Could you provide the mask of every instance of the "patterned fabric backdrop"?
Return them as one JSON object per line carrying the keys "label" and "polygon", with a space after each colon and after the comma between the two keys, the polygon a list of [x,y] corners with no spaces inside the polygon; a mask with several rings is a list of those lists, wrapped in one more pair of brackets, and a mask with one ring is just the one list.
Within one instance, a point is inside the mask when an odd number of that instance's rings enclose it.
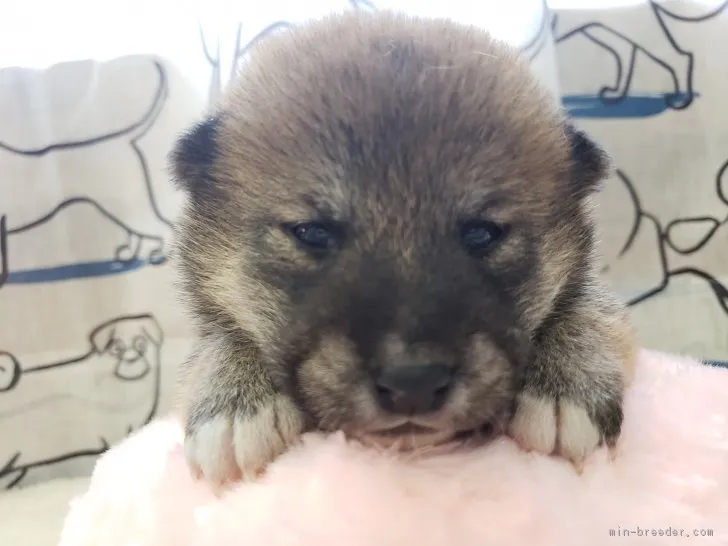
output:
{"label": "patterned fabric backdrop", "polygon": [[[582,0],[578,10],[559,8],[557,0],[548,8],[540,1],[462,3],[447,0],[426,2],[345,0],[241,2],[207,1],[198,13],[190,3],[132,2],[95,8],[85,4],[83,17],[73,13],[74,0],[43,5],[45,23],[34,16],[38,6],[28,0],[0,23],[0,175],[0,489],[29,484],[57,476],[87,473],[98,454],[170,407],[173,370],[191,346],[188,323],[174,296],[168,259],[172,224],[181,199],[168,183],[165,158],[176,136],[214,101],[258,39],[332,10],[397,8],[424,15],[442,15],[491,29],[497,36],[518,45],[573,118],[613,155],[617,169],[598,199],[605,275],[631,305],[644,346],[728,361],[728,84],[722,51],[728,48],[728,2],[638,1],[627,7],[583,8],[601,0]],[[72,30],[59,22],[71,17],[98,21]],[[42,45],[32,47],[28,37],[34,28]]]}

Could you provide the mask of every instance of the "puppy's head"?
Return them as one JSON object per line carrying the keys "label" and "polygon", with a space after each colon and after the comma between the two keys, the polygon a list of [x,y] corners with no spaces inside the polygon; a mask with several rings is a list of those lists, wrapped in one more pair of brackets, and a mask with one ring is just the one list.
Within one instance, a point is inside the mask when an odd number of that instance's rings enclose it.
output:
{"label": "puppy's head", "polygon": [[202,326],[237,331],[255,347],[277,385],[295,397],[317,426],[383,440],[402,435],[419,443],[439,440],[502,419],[510,408],[521,367],[532,351],[532,343],[567,292],[577,296],[579,280],[589,272],[592,229],[585,204],[607,167],[602,151],[570,126],[515,51],[477,30],[445,21],[359,13],[329,18],[263,41],[213,117],[197,125],[180,140],[173,154],[175,177],[190,197],[179,227],[180,261],[186,292]]}

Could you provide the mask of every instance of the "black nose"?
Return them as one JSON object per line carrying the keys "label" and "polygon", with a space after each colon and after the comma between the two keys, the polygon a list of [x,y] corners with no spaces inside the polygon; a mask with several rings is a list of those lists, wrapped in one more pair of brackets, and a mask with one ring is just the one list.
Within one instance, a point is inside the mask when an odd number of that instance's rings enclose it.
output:
{"label": "black nose", "polygon": [[412,415],[436,411],[443,406],[452,381],[452,367],[439,363],[423,365],[394,367],[383,371],[376,380],[376,392],[379,403],[383,409],[392,413]]}

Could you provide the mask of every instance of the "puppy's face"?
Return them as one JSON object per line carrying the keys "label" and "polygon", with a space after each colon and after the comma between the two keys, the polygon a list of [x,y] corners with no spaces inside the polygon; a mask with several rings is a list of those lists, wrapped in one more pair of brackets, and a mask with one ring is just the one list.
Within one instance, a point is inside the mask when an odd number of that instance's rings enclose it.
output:
{"label": "puppy's face", "polygon": [[253,345],[279,388],[292,395],[319,429],[338,429],[382,442],[398,439],[417,445],[446,439],[457,433],[502,421],[510,409],[522,365],[530,356],[533,341],[555,311],[553,303],[568,277],[589,267],[591,228],[583,203],[606,168],[601,152],[581,134],[570,129],[516,53],[479,32],[445,22],[359,14],[327,20],[263,42],[215,115],[189,132],[174,151],[175,176],[191,196],[179,230],[181,267],[192,306],[208,328],[235,329]]}

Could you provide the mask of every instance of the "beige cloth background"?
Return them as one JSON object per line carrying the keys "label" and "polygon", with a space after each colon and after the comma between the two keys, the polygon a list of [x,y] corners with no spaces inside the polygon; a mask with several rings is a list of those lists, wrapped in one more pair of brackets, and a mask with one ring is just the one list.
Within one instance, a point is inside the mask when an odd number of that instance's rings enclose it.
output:
{"label": "beige cloth background", "polygon": [[601,237],[607,277],[631,305],[644,345],[704,358],[728,360],[728,174],[724,173],[728,159],[728,72],[723,61],[728,42],[728,1],[716,2],[643,2],[637,7],[599,11],[558,11],[553,22],[562,100],[583,127],[612,154],[617,170],[599,199]]}
{"label": "beige cloth background", "polygon": [[[99,452],[170,408],[172,373],[192,343],[187,321],[172,292],[173,273],[165,260],[180,196],[169,185],[164,163],[173,140],[215,99],[245,55],[246,44],[264,34],[353,3],[356,9],[374,9],[368,2],[329,1],[303,3],[270,2],[253,17],[246,2],[215,20],[188,18],[174,28],[174,45],[156,56],[99,54],[103,62],[73,60],[40,68],[0,68],[0,381],[0,488],[24,485],[55,477],[87,473]],[[490,28],[502,38],[520,46],[533,63],[534,69],[562,100],[578,122],[613,154],[618,170],[598,200],[606,276],[630,302],[645,346],[728,360],[728,182],[722,182],[721,170],[728,159],[728,112],[722,103],[728,94],[728,77],[722,64],[721,49],[728,46],[728,11],[689,2],[658,4],[642,1],[636,8],[547,12],[540,0],[516,3],[485,2],[478,8],[458,2],[378,2],[377,7],[401,8],[425,15],[444,15]]]}

